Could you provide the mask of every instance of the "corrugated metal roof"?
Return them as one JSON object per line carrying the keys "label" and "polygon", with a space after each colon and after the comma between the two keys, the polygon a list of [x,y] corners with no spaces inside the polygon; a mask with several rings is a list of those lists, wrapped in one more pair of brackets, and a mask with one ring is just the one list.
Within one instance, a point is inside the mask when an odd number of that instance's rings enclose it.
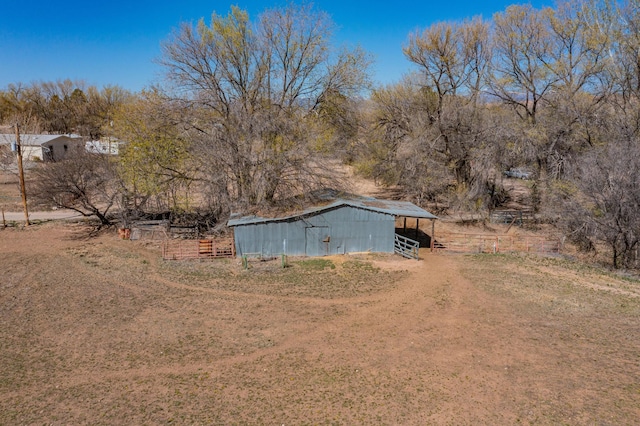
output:
{"label": "corrugated metal roof", "polygon": [[365,197],[355,196],[352,198],[337,198],[332,203],[319,206],[314,206],[297,213],[291,214],[286,216],[269,218],[252,215],[246,216],[233,215],[227,224],[230,227],[257,223],[276,222],[289,220],[299,217],[318,214],[323,211],[333,209],[342,206],[349,206],[401,217],[421,218],[430,219],[437,219],[436,216],[410,202],[400,201],[383,200],[370,197]]}

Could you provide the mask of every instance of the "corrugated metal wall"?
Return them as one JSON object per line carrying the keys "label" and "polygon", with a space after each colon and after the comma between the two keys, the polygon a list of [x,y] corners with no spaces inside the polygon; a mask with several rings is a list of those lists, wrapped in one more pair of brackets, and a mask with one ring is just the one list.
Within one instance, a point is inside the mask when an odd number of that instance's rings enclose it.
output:
{"label": "corrugated metal wall", "polygon": [[342,206],[337,208],[321,212],[311,217],[297,218],[282,222],[273,222],[239,225],[234,227],[236,250],[238,256],[259,254],[263,256],[274,256],[282,254],[293,255],[321,256],[325,255],[367,251],[393,253],[395,226],[395,217],[391,215],[375,212],[349,206]]}

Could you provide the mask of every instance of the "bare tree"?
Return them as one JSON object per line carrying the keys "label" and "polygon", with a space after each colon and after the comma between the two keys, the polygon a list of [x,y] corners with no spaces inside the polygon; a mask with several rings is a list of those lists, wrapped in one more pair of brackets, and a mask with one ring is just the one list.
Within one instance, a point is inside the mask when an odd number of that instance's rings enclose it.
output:
{"label": "bare tree", "polygon": [[103,226],[111,224],[109,213],[116,202],[118,195],[122,193],[122,189],[118,182],[116,171],[113,162],[107,155],[99,154],[81,153],[59,162],[41,164],[31,172],[32,177],[29,191],[31,198],[36,204],[73,210],[85,216],[95,216]]}
{"label": "bare tree", "polygon": [[567,228],[571,237],[583,247],[595,247],[600,243],[606,244],[610,250],[612,263],[615,268],[638,266],[638,249],[640,245],[640,177],[637,172],[640,167],[640,152],[638,138],[621,135],[621,139],[615,140],[605,146],[592,151],[581,159],[573,186],[563,186],[560,192],[564,198],[565,213],[562,222]]}
{"label": "bare tree", "polygon": [[327,15],[306,6],[290,6],[265,12],[257,22],[250,21],[247,13],[236,7],[225,17],[214,14],[209,26],[202,19],[196,27],[185,23],[163,47],[162,64],[166,67],[169,80],[173,83],[175,100],[189,107],[185,122],[195,159],[201,160],[197,168],[209,177],[211,187],[233,202],[250,205],[270,202],[332,182],[332,170],[316,147],[322,132],[320,106],[339,95],[354,96],[366,86],[368,58],[361,50],[334,51],[329,43],[332,25]]}
{"label": "bare tree", "polygon": [[[406,166],[396,171],[396,175],[406,179],[405,188],[412,188],[422,196],[433,199],[435,195],[447,192],[452,185],[459,190],[450,193],[463,193],[465,198],[474,199],[486,195],[489,175],[492,171],[493,159],[485,154],[493,151],[482,144],[486,127],[484,121],[484,103],[481,96],[486,80],[486,73],[490,59],[489,28],[487,23],[479,19],[458,23],[437,23],[420,33],[412,34],[404,51],[406,57],[418,67],[418,77],[394,88],[377,91],[373,99],[377,111],[375,125],[383,129],[383,138],[396,156],[403,152],[410,155],[399,161]],[[416,86],[413,90],[407,84]]]}
{"label": "bare tree", "polygon": [[508,7],[505,12],[497,13],[494,17],[494,31],[493,38],[495,53],[493,57],[491,76],[489,83],[489,92],[514,108],[515,112],[523,119],[529,120],[532,124],[536,123],[537,113],[540,105],[559,78],[556,74],[552,72],[553,58],[551,49],[552,37],[546,22],[546,10],[537,10],[529,5],[514,5]]}

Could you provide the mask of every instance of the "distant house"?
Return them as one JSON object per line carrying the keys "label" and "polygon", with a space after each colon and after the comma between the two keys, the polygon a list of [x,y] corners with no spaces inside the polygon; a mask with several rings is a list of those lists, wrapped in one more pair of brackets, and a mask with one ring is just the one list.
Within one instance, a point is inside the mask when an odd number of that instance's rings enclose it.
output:
{"label": "distant house", "polygon": [[410,218],[436,220],[436,216],[409,202],[383,200],[367,197],[348,195],[323,201],[324,205],[316,205],[298,212],[277,217],[241,216],[232,216],[227,225],[234,229],[234,239],[237,256],[249,255],[276,256],[281,254],[303,256],[319,256],[360,252],[371,252],[394,253],[399,237],[395,233],[396,218]]}
{"label": "distant house", "polygon": [[[81,136],[75,135],[53,135],[31,134],[20,134],[22,156],[25,161],[59,161],[63,159],[74,152],[81,152],[84,148],[84,144]],[[16,143],[15,134],[0,134],[0,145],[10,147]]]}

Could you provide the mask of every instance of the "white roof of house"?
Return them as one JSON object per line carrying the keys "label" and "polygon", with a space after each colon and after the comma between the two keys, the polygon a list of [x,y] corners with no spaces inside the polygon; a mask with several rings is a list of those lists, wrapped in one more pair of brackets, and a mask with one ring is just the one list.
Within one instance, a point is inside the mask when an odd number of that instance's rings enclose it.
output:
{"label": "white roof of house", "polygon": [[[82,137],[78,135],[74,134],[53,135],[35,134],[21,134],[20,139],[21,145],[26,146],[41,146],[47,143],[61,138],[65,138],[70,139],[76,141],[81,141]],[[9,144],[15,140],[15,134],[0,134],[0,144]]]}

